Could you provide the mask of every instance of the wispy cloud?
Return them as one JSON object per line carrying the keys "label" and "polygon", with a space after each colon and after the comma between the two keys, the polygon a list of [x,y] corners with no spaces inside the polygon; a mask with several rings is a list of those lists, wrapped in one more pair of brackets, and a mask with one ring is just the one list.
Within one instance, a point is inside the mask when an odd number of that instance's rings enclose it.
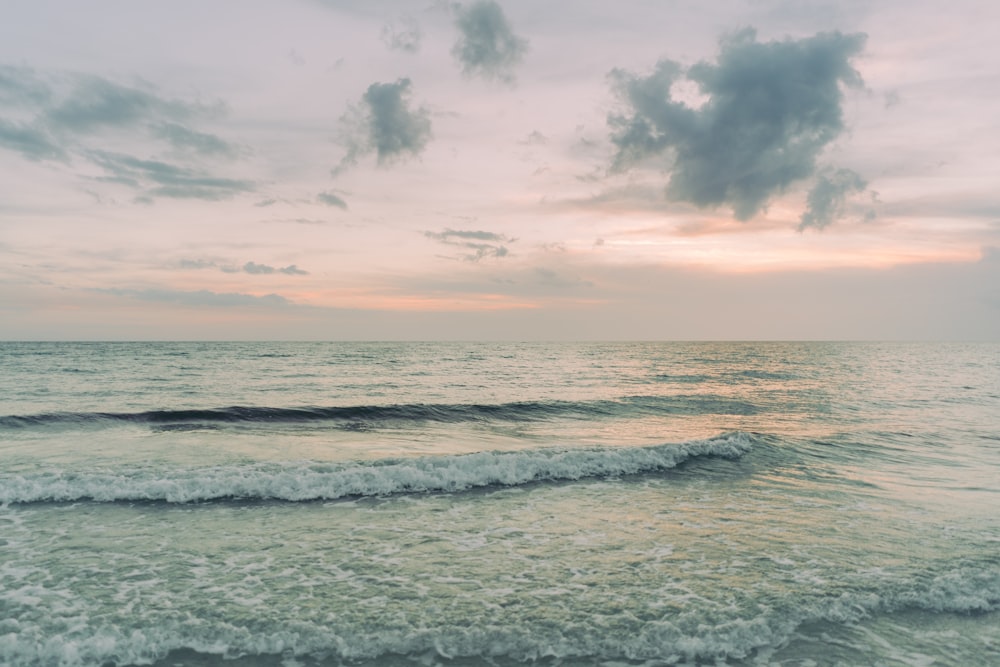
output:
{"label": "wispy cloud", "polygon": [[308,275],[308,272],[299,268],[295,264],[282,267],[276,267],[251,261],[246,262],[242,265],[234,265],[222,263],[214,260],[196,259],[182,259],[177,264],[178,268],[198,270],[216,268],[225,273],[245,273],[255,275],[283,274],[288,275]]}
{"label": "wispy cloud", "polygon": [[382,29],[381,38],[384,44],[391,49],[413,54],[420,50],[422,38],[422,32],[416,20],[409,16],[404,16],[396,21],[391,21],[385,24]]}
{"label": "wispy cloud", "polygon": [[161,161],[140,159],[129,155],[98,150],[91,150],[83,153],[90,161],[104,169],[106,175],[97,179],[127,185],[133,188],[142,190],[150,195],[163,197],[211,200],[223,200],[244,192],[252,192],[256,186],[253,181],[214,177],[204,171],[182,167]]}
{"label": "wispy cloud", "polygon": [[[126,85],[98,76],[59,71],[41,72],[26,67],[0,66],[0,115],[0,148],[11,150],[32,161],[58,161],[70,166],[73,157],[80,157],[105,172],[97,180],[125,185],[138,191],[137,198],[145,202],[156,196],[213,200],[226,198],[238,192],[252,191],[256,186],[251,181],[219,177],[206,171],[203,162],[188,162],[189,158],[210,158],[232,160],[242,155],[244,149],[215,135],[196,129],[190,124],[218,116],[224,110],[222,105],[186,101],[163,96],[146,84]],[[105,145],[129,142],[143,146],[151,141],[166,146],[179,162],[175,164],[105,150]]]}
{"label": "wispy cloud", "polygon": [[517,239],[493,232],[474,230],[455,230],[447,228],[440,232],[424,231],[424,236],[450,246],[455,246],[471,252],[464,252],[458,257],[467,261],[477,262],[485,258],[501,258],[510,254],[506,244],[514,243]]}
{"label": "wispy cloud", "polygon": [[348,208],[347,203],[340,197],[332,192],[320,192],[316,197],[318,201],[328,206],[331,206],[345,210]]}
{"label": "wispy cloud", "polygon": [[[730,205],[737,220],[748,220],[765,208],[772,197],[785,191],[791,184],[814,176],[820,152],[844,131],[841,85],[860,87],[863,81],[850,62],[863,48],[866,36],[859,34],[824,33],[798,40],[758,42],[754,30],[745,29],[723,39],[717,63],[700,62],[686,69],[674,61],[661,60],[650,75],[640,76],[617,68],[609,76],[625,110],[608,116],[612,141],[617,149],[611,170],[624,171],[654,160],[670,166],[670,177],[665,192],[671,200],[690,202],[701,207]],[[698,108],[673,98],[675,85],[684,80],[694,83],[707,100]]]}
{"label": "wispy cloud", "polygon": [[452,54],[460,64],[465,75],[511,83],[515,80],[514,70],[522,60],[528,49],[528,41],[514,33],[500,5],[493,0],[480,0],[466,6],[457,6],[455,20],[460,36],[452,50]]}

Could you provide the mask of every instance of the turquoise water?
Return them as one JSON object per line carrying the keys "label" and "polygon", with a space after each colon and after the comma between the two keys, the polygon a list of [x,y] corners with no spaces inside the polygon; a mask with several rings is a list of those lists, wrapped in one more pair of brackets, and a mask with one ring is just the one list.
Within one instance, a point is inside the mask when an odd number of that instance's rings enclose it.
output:
{"label": "turquoise water", "polygon": [[1000,664],[1000,344],[651,343],[643,344],[1,343],[0,356],[0,662],[15,665],[270,665],[943,665]]}

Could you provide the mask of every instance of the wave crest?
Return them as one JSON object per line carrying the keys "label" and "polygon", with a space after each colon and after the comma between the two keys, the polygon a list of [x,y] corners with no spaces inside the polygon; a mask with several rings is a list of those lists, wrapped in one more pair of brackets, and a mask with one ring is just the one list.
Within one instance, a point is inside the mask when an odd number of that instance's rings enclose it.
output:
{"label": "wave crest", "polygon": [[85,500],[104,502],[137,500],[181,503],[222,499],[271,499],[293,501],[324,500],[355,496],[376,496],[406,493],[449,492],[496,486],[514,486],[537,482],[640,474],[668,470],[693,457],[737,458],[750,451],[753,441],[748,433],[736,432],[702,440],[645,447],[603,447],[549,448],[509,452],[480,452],[471,454],[380,460],[374,462],[257,464],[221,466],[183,470],[73,473],[49,472],[30,475],[0,475],[0,503],[55,502]]}

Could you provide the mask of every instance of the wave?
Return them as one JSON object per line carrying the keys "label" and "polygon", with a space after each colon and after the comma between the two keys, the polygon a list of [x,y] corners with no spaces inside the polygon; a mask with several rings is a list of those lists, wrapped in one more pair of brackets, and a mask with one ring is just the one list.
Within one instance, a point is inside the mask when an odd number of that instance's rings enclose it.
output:
{"label": "wave", "polygon": [[694,457],[738,458],[752,449],[752,436],[740,431],[707,439],[645,447],[604,447],[546,448],[523,451],[491,452],[399,459],[383,459],[371,462],[256,464],[184,469],[76,473],[50,472],[22,475],[0,474],[0,503],[56,502],[86,500],[101,502],[128,501],[160,501],[180,503],[225,499],[267,499],[293,501],[325,500],[356,496],[376,496],[407,493],[450,492],[497,486],[515,486],[542,481],[568,481],[589,478],[642,474],[668,470]]}
{"label": "wave", "polygon": [[[511,619],[496,624],[438,623],[384,616],[384,626],[289,618],[277,623],[260,619],[250,624],[199,617],[159,619],[145,623],[136,618],[125,628],[110,623],[62,625],[59,633],[46,633],[35,622],[10,619],[0,622],[0,661],[5,664],[78,666],[100,664],[212,664],[224,658],[233,665],[298,664],[292,657],[324,664],[385,665],[422,665],[447,663],[508,665],[535,664],[557,665],[565,661],[633,663],[651,661],[660,664],[728,664],[787,645],[792,638],[812,635],[820,642],[832,628],[856,625],[876,616],[912,610],[968,616],[1000,611],[1000,568],[965,567],[921,581],[898,581],[896,589],[799,600],[782,608],[759,605],[720,618],[705,614],[695,626],[667,617],[642,621],[626,615],[619,619],[629,630],[609,628],[607,616],[565,625],[531,623],[529,619]],[[859,646],[869,660],[880,663],[878,652],[889,648],[876,636],[869,647]],[[991,657],[987,638],[975,663],[984,665]],[[808,624],[828,624],[807,630]]]}
{"label": "wave", "polygon": [[19,429],[43,427],[98,427],[119,424],[139,424],[162,428],[204,425],[209,427],[230,424],[278,424],[320,422],[363,422],[372,423],[427,422],[520,421],[570,417],[594,418],[650,414],[707,414],[741,415],[756,414],[757,408],[752,404],[717,395],[682,395],[678,396],[631,396],[613,400],[609,399],[582,401],[527,401],[490,404],[403,404],[314,407],[276,407],[234,406],[219,408],[160,410],[136,412],[61,412],[0,417],[0,429]]}

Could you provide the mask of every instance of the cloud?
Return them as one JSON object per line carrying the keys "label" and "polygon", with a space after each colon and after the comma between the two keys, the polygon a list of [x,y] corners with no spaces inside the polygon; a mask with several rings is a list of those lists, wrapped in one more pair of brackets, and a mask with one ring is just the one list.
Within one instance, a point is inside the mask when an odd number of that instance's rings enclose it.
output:
{"label": "cloud", "polygon": [[485,79],[512,83],[514,79],[513,69],[520,63],[528,49],[528,41],[514,34],[500,5],[492,0],[480,0],[466,6],[458,6],[456,10],[456,25],[461,35],[452,49],[452,54],[459,62],[466,76],[480,76]]}
{"label": "cloud", "polygon": [[0,65],[0,104],[9,105],[36,107],[46,105],[52,97],[52,92],[49,86],[42,81],[32,69],[20,66]]}
{"label": "cloud", "polygon": [[467,252],[459,256],[462,260],[476,262],[489,257],[498,259],[509,255],[509,249],[503,244],[515,243],[517,239],[493,232],[473,230],[455,230],[448,228],[440,232],[427,231],[422,234],[426,237],[448,245],[459,247],[472,252]]}
{"label": "cloud", "polygon": [[190,306],[203,307],[285,307],[295,305],[285,297],[273,293],[260,296],[242,293],[219,293],[206,290],[190,291],[182,291],[159,289],[132,289],[113,288],[109,289],[95,289],[99,292],[146,301],[161,303],[172,303]]}
{"label": "cloud", "polygon": [[98,179],[107,182],[121,183],[137,189],[148,188],[147,193],[156,196],[185,199],[223,200],[240,193],[253,191],[256,186],[252,181],[213,177],[201,171],[182,167],[156,160],[146,160],[123,154],[97,150],[85,152],[86,157],[105,170],[107,175]]}
{"label": "cloud", "polygon": [[362,97],[360,104],[351,108],[341,119],[343,132],[342,139],[348,150],[338,167],[333,170],[334,176],[349,166],[356,165],[360,157],[374,152],[379,166],[390,164],[398,160],[419,155],[432,137],[430,113],[425,107],[411,109],[409,102],[411,83],[409,78],[402,78],[393,83],[372,83]]}
{"label": "cloud", "polygon": [[418,24],[412,17],[405,16],[400,19],[398,24],[391,22],[385,24],[382,29],[381,38],[388,48],[413,54],[419,51],[422,39],[422,32]]}
{"label": "cloud", "polygon": [[802,215],[798,230],[802,231],[810,227],[822,230],[844,215],[847,197],[851,194],[863,192],[867,186],[866,181],[853,171],[841,168],[836,170],[828,169],[820,173],[807,198],[807,209]]}
{"label": "cloud", "polygon": [[176,119],[188,118],[203,111],[202,107],[174,100],[165,99],[144,90],[123,86],[103,78],[94,76],[75,75],[72,93],[59,103],[47,110],[45,116],[48,123],[62,130],[83,133],[89,132],[105,127],[116,127],[135,126],[148,119],[162,117]]}
{"label": "cloud", "polygon": [[164,140],[176,149],[183,150],[210,156],[235,157],[241,153],[240,148],[214,135],[196,131],[178,124],[166,122],[153,125],[150,129],[153,136]]}
{"label": "cloud", "polygon": [[264,275],[279,273],[289,275],[308,275],[308,272],[300,269],[295,265],[291,265],[281,268],[276,268],[268,265],[260,264],[251,261],[244,264],[239,270],[249,274]]}
{"label": "cloud", "polygon": [[120,184],[139,190],[137,201],[150,201],[152,196],[214,200],[226,198],[237,192],[254,190],[255,184],[249,181],[215,177],[198,168],[108,152],[102,148],[112,142],[161,142],[180,154],[181,161],[190,156],[235,159],[245,151],[214,135],[194,129],[190,123],[218,116],[223,108],[221,104],[209,105],[164,97],[147,85],[126,86],[101,77],[61,71],[40,72],[24,67],[0,66],[0,146],[33,161],[57,161],[72,164],[72,157],[81,157],[105,172],[96,180]]}
{"label": "cloud", "polygon": [[342,198],[331,192],[322,192],[317,195],[317,200],[324,204],[345,210],[348,208],[346,203]]}
{"label": "cloud", "polygon": [[200,269],[217,268],[225,273],[246,273],[256,275],[284,274],[289,275],[310,275],[307,271],[300,269],[295,264],[279,268],[250,261],[241,266],[221,265],[217,261],[196,259],[197,260],[183,259],[176,265],[181,269]]}
{"label": "cloud", "polygon": [[544,145],[548,142],[548,138],[543,134],[535,129],[522,141],[518,143],[525,145]]}
{"label": "cloud", "polygon": [[217,263],[211,260],[193,259],[183,259],[178,262],[177,266],[182,269],[197,269],[197,270],[216,267]]}
{"label": "cloud", "polygon": [[[642,77],[616,68],[610,75],[613,87],[626,110],[608,115],[612,141],[618,150],[611,169],[620,172],[652,160],[671,159],[667,198],[704,207],[730,205],[737,220],[748,220],[765,208],[772,197],[785,191],[791,184],[814,175],[818,156],[844,129],[841,86],[861,87],[862,79],[849,61],[862,50],[866,37],[862,34],[823,33],[799,40],[757,42],[754,30],[747,28],[722,40],[717,63],[700,62],[685,70],[673,61],[661,60],[651,74]],[[706,100],[699,108],[674,99],[675,84],[683,84],[685,79],[695,85]]]}
{"label": "cloud", "polygon": [[55,143],[50,135],[43,130],[21,123],[13,123],[0,118],[0,146],[19,153],[25,158],[33,161],[50,160],[64,160],[68,157],[66,151]]}

